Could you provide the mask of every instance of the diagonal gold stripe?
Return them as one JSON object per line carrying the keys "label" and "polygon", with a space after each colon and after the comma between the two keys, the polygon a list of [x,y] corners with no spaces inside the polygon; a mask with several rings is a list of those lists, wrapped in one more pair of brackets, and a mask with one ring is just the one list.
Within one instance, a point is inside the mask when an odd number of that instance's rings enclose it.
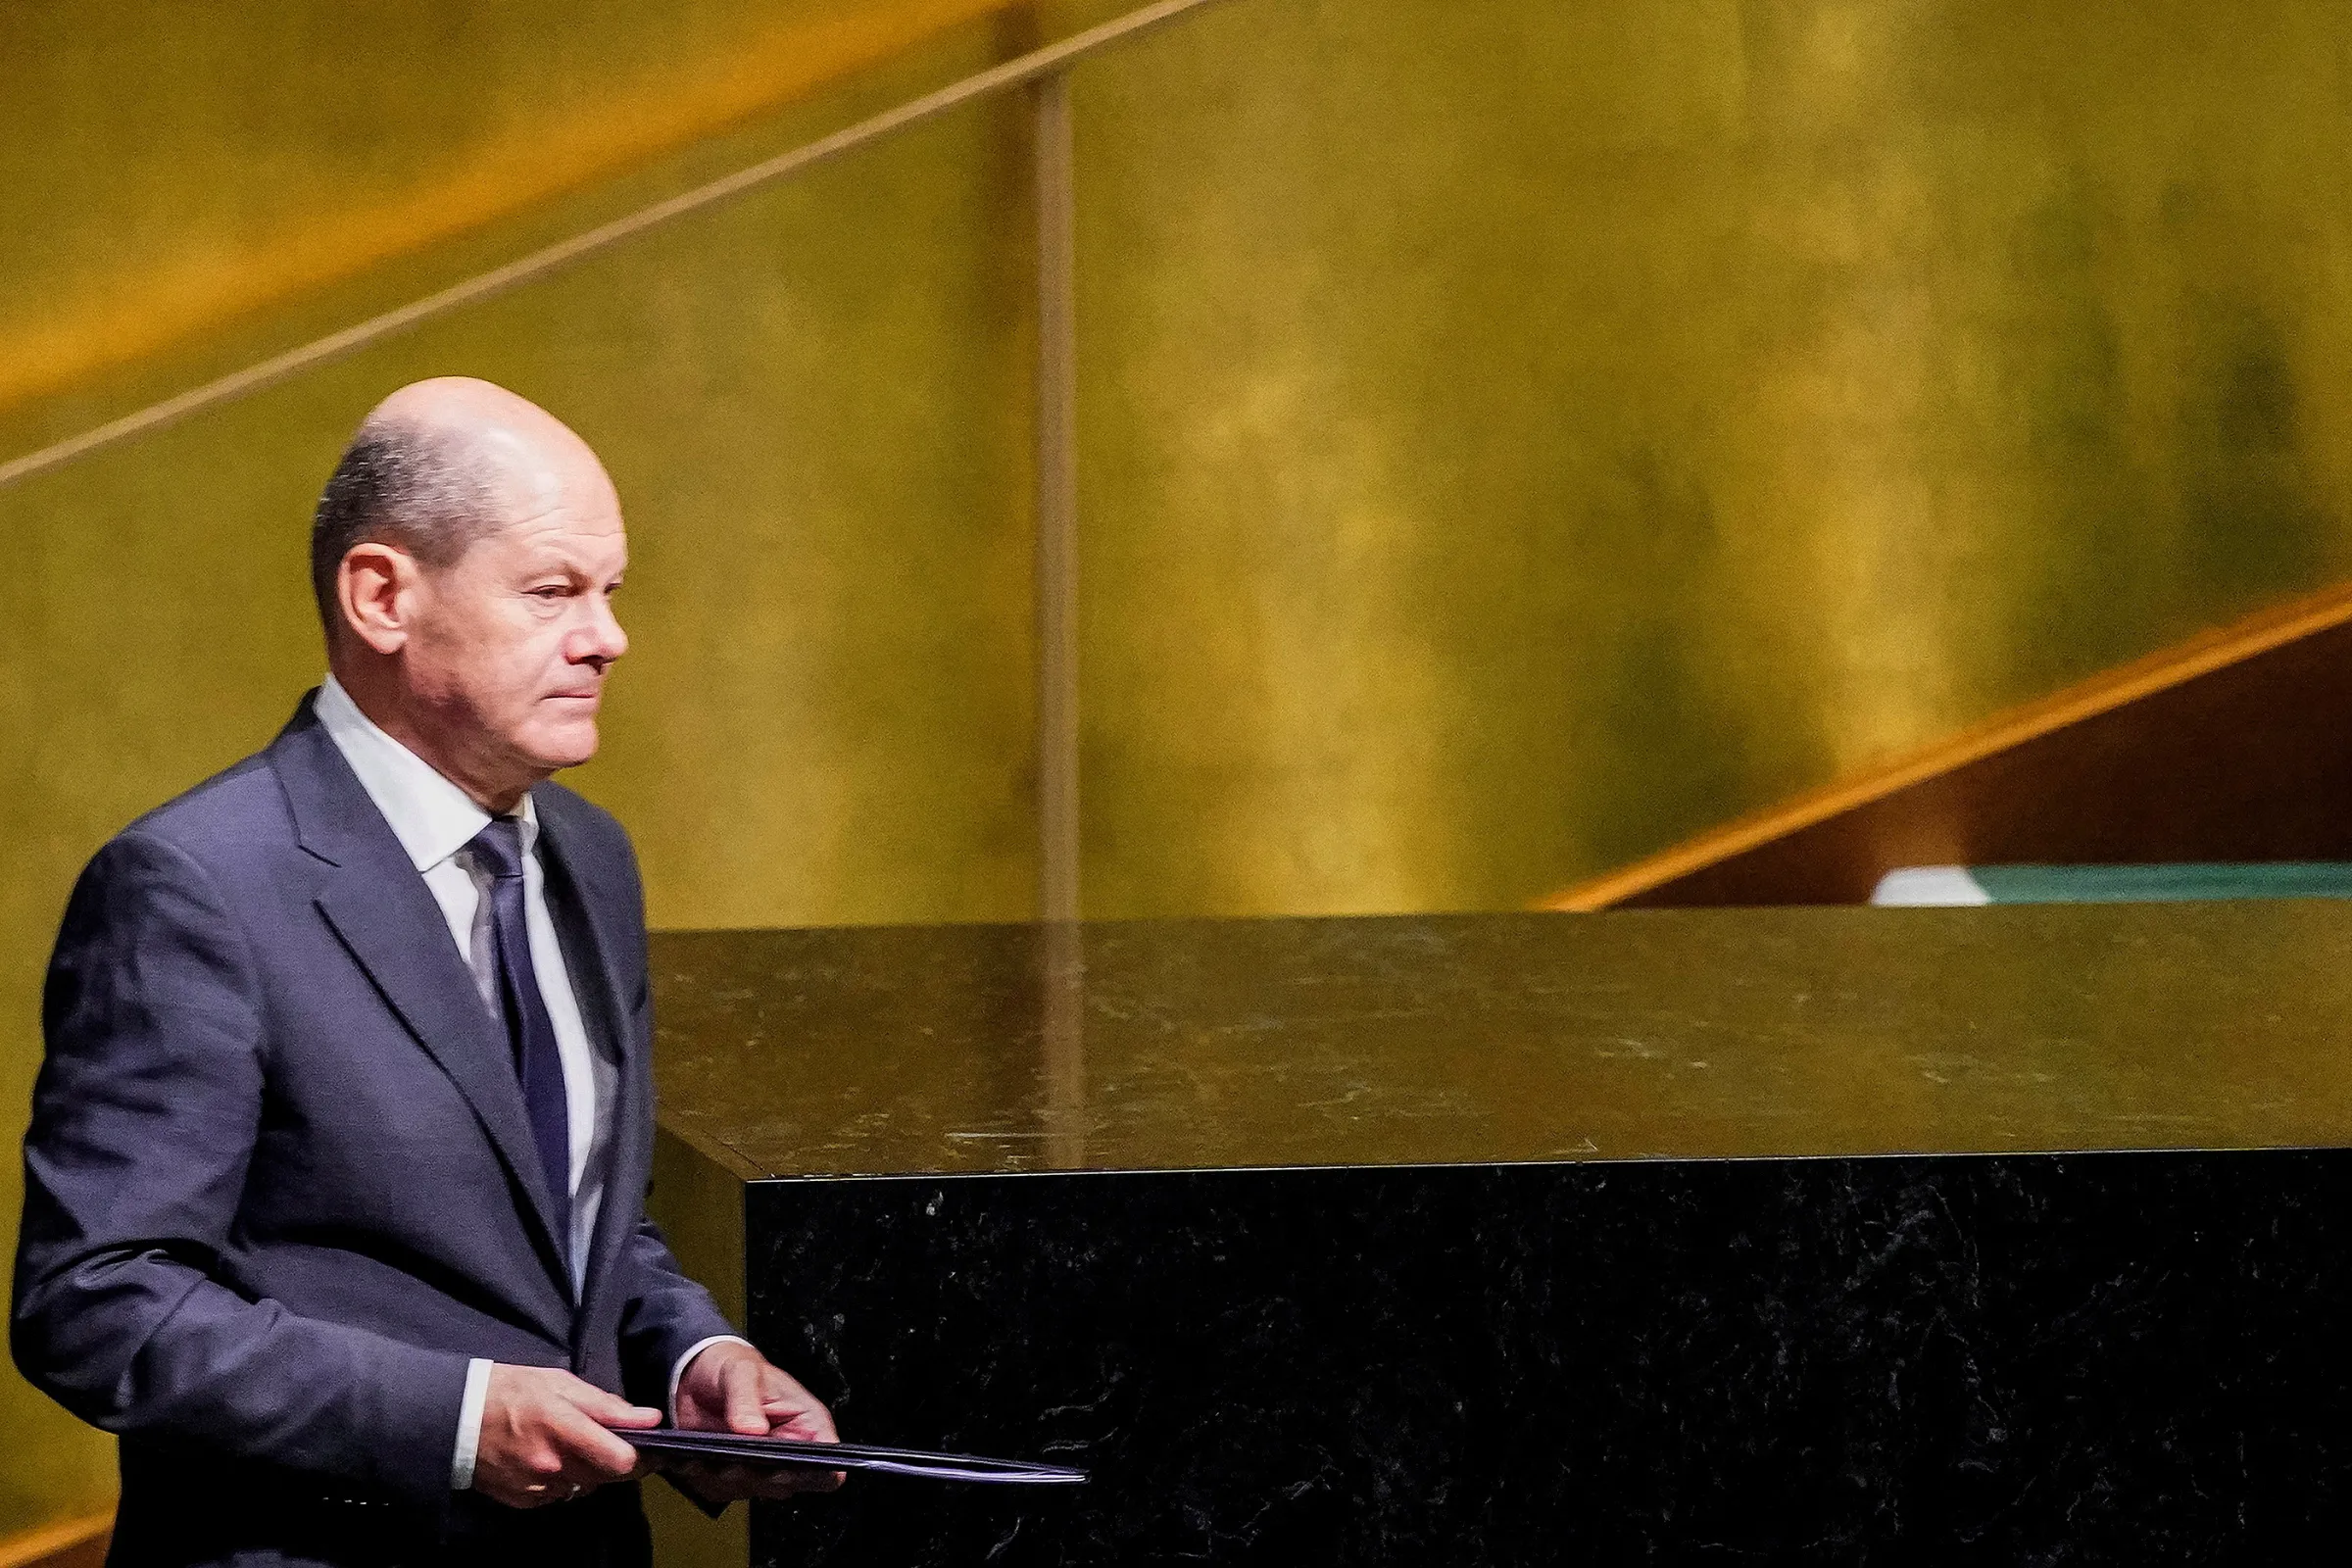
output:
{"label": "diagonal gold stripe", "polygon": [[1540,900],[1534,907],[1564,911],[1599,910],[1914,785],[2311,635],[2352,622],[2352,583],[2345,583],[2278,605],[2085,680],[2039,701],[2020,706],[1868,772],[1753,812],[1654,855]]}
{"label": "diagonal gold stripe", "polygon": [[784,23],[709,70],[671,75],[606,97],[591,114],[567,116],[529,135],[511,135],[478,149],[403,193],[358,204],[274,229],[241,246],[230,240],[147,258],[111,292],[50,308],[8,326],[0,356],[0,408],[14,407],[77,385],[108,369],[138,363],[215,325],[334,283],[389,259],[421,250],[703,140],[890,60],[971,21],[1011,10],[1024,0],[879,0],[852,17]]}
{"label": "diagonal gold stripe", "polygon": [[1162,0],[890,110],[845,129],[548,247],[418,300],[0,466],[0,490],[134,436],[163,428],[196,412],[251,394],[465,306],[481,302],[679,218],[720,203],[968,104],[1046,76],[1115,43],[1124,41],[1219,0]]}
{"label": "diagonal gold stripe", "polygon": [[62,1522],[0,1540],[0,1568],[35,1568],[76,1547],[90,1546],[110,1531],[114,1523],[114,1513],[110,1512]]}

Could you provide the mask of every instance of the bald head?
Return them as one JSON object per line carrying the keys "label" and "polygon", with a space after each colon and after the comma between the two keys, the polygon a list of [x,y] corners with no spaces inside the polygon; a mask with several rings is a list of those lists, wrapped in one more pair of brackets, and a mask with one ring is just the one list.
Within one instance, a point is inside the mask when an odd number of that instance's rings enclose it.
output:
{"label": "bald head", "polygon": [[313,526],[313,568],[333,676],[369,719],[493,812],[510,810],[533,783],[595,755],[604,680],[628,644],[612,606],[626,567],[627,540],[617,498],[599,462],[579,438],[544,411],[488,382],[447,377],[403,388],[369,413],[327,485]]}
{"label": "bald head", "polygon": [[448,568],[475,542],[513,523],[565,506],[618,509],[610,480],[588,445],[545,410],[490,382],[466,377],[439,377],[412,384],[391,394],[364,419],[325,487],[313,523],[311,564],[315,594],[331,649],[342,628],[335,582],[342,560],[355,546],[370,542],[395,546],[430,569]]}

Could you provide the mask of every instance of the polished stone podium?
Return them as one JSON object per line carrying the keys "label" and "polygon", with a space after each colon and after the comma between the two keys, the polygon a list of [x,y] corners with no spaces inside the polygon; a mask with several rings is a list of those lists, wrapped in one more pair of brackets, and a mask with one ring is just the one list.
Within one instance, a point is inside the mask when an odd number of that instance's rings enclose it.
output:
{"label": "polished stone podium", "polygon": [[2352,905],[2279,904],[1918,910],[1814,908],[668,934],[655,946],[663,1143],[654,1202],[691,1264],[739,1294],[752,1337],[833,1403],[846,1436],[1087,1465],[1090,1488],[1033,1493],[861,1478],[836,1495],[755,1513],[751,1558],[772,1564],[1545,1564],[1578,1560],[2242,1560],[2287,1553],[2348,1516],[2342,1337],[2352,1309]]}

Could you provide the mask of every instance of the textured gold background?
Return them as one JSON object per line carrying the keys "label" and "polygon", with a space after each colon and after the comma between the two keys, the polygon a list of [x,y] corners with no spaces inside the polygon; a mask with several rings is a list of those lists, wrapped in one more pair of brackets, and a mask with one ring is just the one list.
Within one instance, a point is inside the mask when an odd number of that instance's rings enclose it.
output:
{"label": "textured gold background", "polygon": [[1576,879],[2343,569],[2352,393],[2345,7],[1841,2],[1436,5],[1428,0],[1242,0],[1080,78],[1090,907],[1114,913],[1496,907]]}
{"label": "textured gold background", "polygon": [[[2344,569],[2352,421],[2347,15],[2339,4],[1818,3],[1814,0],[1234,0],[1078,76],[1087,908],[1103,915],[1507,906]],[[122,821],[265,741],[318,666],[301,572],[308,506],[358,413],[404,378],[463,369],[538,396],[606,452],[632,516],[631,657],[615,689],[605,760],[579,778],[637,832],[657,922],[672,926],[1020,917],[1031,899],[1027,133],[1012,103],[962,116],[172,432],[0,495],[0,1099],[19,1117],[36,1058],[38,970],[74,870]],[[0,10],[0,447],[10,455],[1120,9],[845,0],[560,7],[270,0],[233,13],[107,0]],[[104,1502],[106,1446],[1,1377],[0,1532]]]}

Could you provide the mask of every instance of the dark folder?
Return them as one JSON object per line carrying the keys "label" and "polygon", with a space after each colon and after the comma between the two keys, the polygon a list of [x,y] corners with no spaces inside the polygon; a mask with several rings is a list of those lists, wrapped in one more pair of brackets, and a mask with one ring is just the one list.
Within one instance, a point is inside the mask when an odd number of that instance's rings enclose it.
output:
{"label": "dark folder", "polygon": [[875,1472],[938,1480],[1015,1485],[1072,1485],[1087,1482],[1086,1471],[1031,1462],[844,1444],[829,1444],[665,1428],[647,1430],[616,1429],[614,1433],[645,1453],[720,1464],[738,1464],[760,1468],[798,1468]]}

